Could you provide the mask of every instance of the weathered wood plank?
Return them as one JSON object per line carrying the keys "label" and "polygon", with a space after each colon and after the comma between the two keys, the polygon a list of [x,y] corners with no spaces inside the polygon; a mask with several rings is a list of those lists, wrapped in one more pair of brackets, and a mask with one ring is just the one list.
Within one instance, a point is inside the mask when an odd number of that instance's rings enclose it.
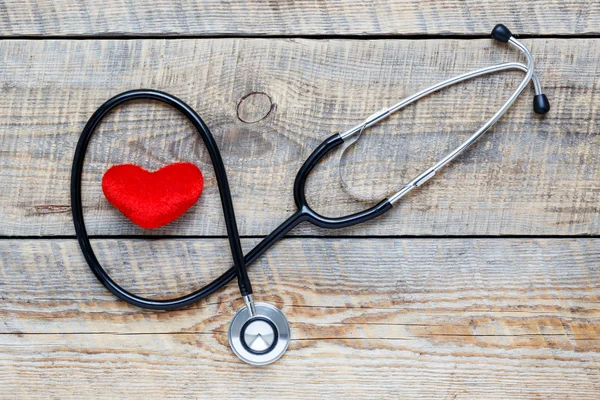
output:
{"label": "weathered wood plank", "polygon": [[383,0],[361,1],[346,0],[331,2],[312,0],[269,2],[254,0],[227,2],[212,0],[155,0],[140,2],[129,0],[110,0],[99,2],[80,0],[61,2],[46,0],[21,1],[17,0],[5,0],[0,9],[0,36],[23,35],[205,35],[365,35],[373,34],[386,35],[403,34],[407,35],[440,34],[480,35],[489,33],[494,25],[501,22],[513,27],[515,31],[524,34],[585,34],[600,33],[600,4],[593,0],[532,0],[528,1],[458,0],[424,1],[412,0],[391,1]]}
{"label": "weathered wood plank", "polygon": [[[251,271],[258,297],[286,307],[294,324],[408,325],[395,333],[394,337],[409,336],[424,327],[439,328],[438,333],[460,329],[473,334],[534,334],[526,324],[510,326],[518,321],[539,321],[535,324],[548,325],[538,333],[554,333],[592,339],[598,334],[600,310],[599,239],[532,240],[450,239],[286,239],[258,261]],[[241,304],[235,283],[198,305],[179,311],[160,313],[138,309],[116,299],[97,282],[87,267],[74,240],[0,240],[2,283],[2,311],[0,333],[60,333],[69,332],[124,333],[199,332],[224,331],[230,314]],[[98,256],[117,280],[136,293],[164,297],[180,295],[205,284],[229,266],[225,239],[164,239],[150,240],[102,239],[93,241]],[[314,338],[315,331],[307,330],[299,338]],[[246,239],[243,246],[248,249],[253,241]],[[336,337],[341,333],[331,332],[325,335]],[[423,326],[413,331],[412,325]]]}
{"label": "weathered wood plank", "polygon": [[[74,240],[0,240],[0,276],[2,299],[0,306],[0,386],[13,397],[48,398],[110,397],[109,390],[129,398],[199,397],[234,398],[252,381],[255,398],[279,397],[294,398],[433,398],[559,398],[594,399],[600,389],[600,278],[599,239],[532,240],[453,239],[285,239],[251,269],[258,299],[273,302],[284,309],[292,324],[293,338],[288,354],[274,366],[258,369],[241,364],[229,351],[225,331],[233,311],[241,305],[234,284],[204,302],[186,309],[165,313],[142,310],[124,304],[107,293],[87,269]],[[166,239],[152,240],[95,240],[94,245],[99,256],[128,287],[140,293],[181,292],[200,284],[228,264],[218,254],[226,246],[222,239]]]}
{"label": "weathered wood plank", "polygon": [[[360,41],[217,39],[213,40],[47,41],[0,41],[0,81],[4,86],[0,104],[0,235],[73,235],[68,196],[71,161],[78,135],[90,114],[108,97],[126,89],[150,87],[169,91],[190,103],[207,122],[218,140],[230,177],[240,232],[244,235],[266,235],[294,209],[290,188],[298,167],[323,138],[359,123],[369,114],[444,78],[495,62],[518,59],[518,54],[489,40],[393,40]],[[502,121],[468,153],[380,220],[336,234],[387,235],[557,235],[598,234],[600,230],[600,138],[597,133],[600,118],[596,96],[599,88],[600,40],[526,40],[536,57],[538,72],[554,107],[546,119],[533,115],[529,91]],[[155,104],[142,103],[121,108],[107,119],[91,143],[84,176],[85,216],[91,234],[147,234],[128,222],[104,200],[100,186],[101,174],[111,165],[130,161],[152,169],[174,161],[195,161],[207,175],[207,187],[198,205],[176,222],[151,234],[218,235],[225,234],[215,182],[204,150],[188,125],[172,111]],[[404,183],[469,136],[515,86],[518,73],[483,78],[432,97],[408,109],[403,114],[365,133],[356,151],[350,152],[349,183],[362,193]],[[362,208],[339,187],[335,156],[320,165],[309,183],[309,200],[322,214],[337,215]],[[294,233],[327,234],[307,226]]]}
{"label": "weathered wood plank", "polygon": [[132,399],[162,399],[166,398],[263,399],[267,398],[310,399],[366,398],[449,399],[597,399],[600,377],[598,367],[600,360],[597,352],[560,351],[549,347],[541,352],[518,348],[495,350],[470,344],[430,346],[417,340],[326,340],[293,342],[286,355],[274,365],[258,368],[244,365],[229,352],[221,335],[216,337],[193,334],[141,335],[0,335],[0,380],[4,393],[12,398],[43,399],[52,398],[69,399],[122,397]]}

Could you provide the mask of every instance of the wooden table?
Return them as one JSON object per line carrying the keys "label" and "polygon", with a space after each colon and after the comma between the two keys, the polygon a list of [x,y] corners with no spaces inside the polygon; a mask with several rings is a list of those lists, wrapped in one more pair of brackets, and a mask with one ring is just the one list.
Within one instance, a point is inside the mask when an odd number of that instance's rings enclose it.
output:
{"label": "wooden table", "polygon": [[[4,0],[0,10],[0,399],[224,398],[600,399],[600,2],[593,0],[498,1],[486,0],[320,1],[114,0],[95,1]],[[226,332],[232,313],[242,305],[235,284],[186,309],[169,312],[144,311],[117,300],[96,281],[83,259],[74,236],[69,199],[70,170],[75,144],[86,120],[109,96],[133,88],[154,88],[175,94],[197,110],[216,135],[229,175],[245,251],[293,212],[292,181],[301,163],[323,138],[356,125],[371,113],[440,80],[482,66],[521,59],[518,53],[489,39],[491,28],[500,21],[518,33],[535,56],[537,71],[552,103],[552,112],[542,119],[531,112],[532,90],[528,89],[504,118],[468,152],[382,219],[353,228],[332,232],[301,225],[251,267],[257,300],[275,303],[288,315],[294,335],[289,349],[281,361],[261,369],[242,364],[229,350]],[[153,102],[139,102],[112,112],[91,142],[84,173],[84,213],[99,259],[125,287],[139,294],[168,297],[200,287],[229,267],[229,254],[214,176],[206,152],[191,128],[176,112]],[[365,133],[343,171],[354,190],[367,195],[406,182],[469,136],[509,95],[523,74],[516,72],[484,77],[431,96]],[[175,161],[193,161],[205,172],[206,186],[200,202],[176,222],[152,232],[136,228],[107,203],[99,187],[102,174],[111,165],[134,162],[151,170]],[[327,158],[309,180],[309,200],[322,214],[337,215],[365,207],[340,189],[336,157]]]}

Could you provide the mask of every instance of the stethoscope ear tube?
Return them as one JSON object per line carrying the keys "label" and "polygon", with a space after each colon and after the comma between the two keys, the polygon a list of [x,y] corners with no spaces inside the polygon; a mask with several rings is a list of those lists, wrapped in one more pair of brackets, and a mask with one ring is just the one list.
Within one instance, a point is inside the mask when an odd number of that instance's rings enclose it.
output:
{"label": "stethoscope ear tube", "polygon": [[[535,90],[535,96],[533,102],[534,111],[538,114],[546,114],[550,109],[550,104],[547,97],[543,94],[541,84],[535,73],[533,56],[527,48],[513,37],[511,32],[504,25],[498,24],[492,32],[492,37],[498,41],[508,43],[518,49],[527,59],[527,65],[516,63],[504,63],[478,69],[450,78],[418,92],[390,107],[381,110],[371,115],[364,122],[339,135],[343,140],[354,139],[348,146],[353,145],[363,131],[411,104],[437,91],[469,79],[496,72],[515,69],[525,72],[525,76],[518,86],[501,107],[474,133],[466,140],[432,166],[407,183],[402,185],[396,192],[389,195],[389,203],[394,204],[399,201],[412,190],[422,185],[471,146],[484,134],[507,112],[531,81]],[[342,185],[350,195],[355,195],[343,185]]]}

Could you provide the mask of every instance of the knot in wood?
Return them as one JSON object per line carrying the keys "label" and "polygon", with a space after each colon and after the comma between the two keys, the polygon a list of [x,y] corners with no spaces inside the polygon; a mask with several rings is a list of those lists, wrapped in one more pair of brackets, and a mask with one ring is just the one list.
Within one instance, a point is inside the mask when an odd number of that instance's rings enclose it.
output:
{"label": "knot in wood", "polygon": [[256,123],[266,118],[270,113],[274,107],[272,100],[265,92],[251,92],[240,99],[237,106],[237,116],[240,121],[247,123]]}

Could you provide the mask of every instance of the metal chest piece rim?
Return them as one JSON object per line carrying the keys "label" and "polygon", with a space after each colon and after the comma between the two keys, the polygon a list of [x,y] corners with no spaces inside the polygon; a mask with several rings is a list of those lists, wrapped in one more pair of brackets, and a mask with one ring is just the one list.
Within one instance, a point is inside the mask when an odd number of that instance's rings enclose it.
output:
{"label": "metal chest piece rim", "polygon": [[248,306],[241,307],[234,316],[228,330],[229,343],[234,353],[243,361],[252,365],[266,365],[277,361],[287,350],[290,340],[290,328],[287,319],[281,311],[273,305],[265,303],[254,303],[255,314],[253,316]]}

